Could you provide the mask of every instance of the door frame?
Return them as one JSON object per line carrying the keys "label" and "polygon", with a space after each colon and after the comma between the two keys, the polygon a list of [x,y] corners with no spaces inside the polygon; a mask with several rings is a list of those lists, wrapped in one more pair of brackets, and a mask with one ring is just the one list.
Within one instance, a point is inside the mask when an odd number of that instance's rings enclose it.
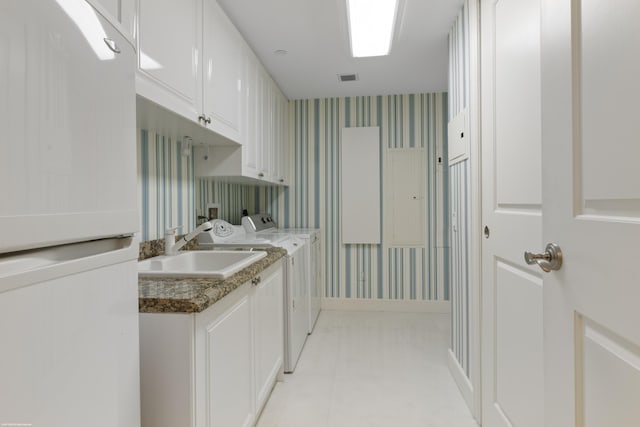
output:
{"label": "door frame", "polygon": [[481,145],[480,50],[480,0],[468,0],[468,27],[469,95],[468,115],[470,140],[469,149],[469,218],[469,295],[470,299],[468,307],[469,325],[469,353],[470,373],[468,378],[453,354],[449,352],[449,369],[462,395],[474,418],[480,423],[482,419],[482,391],[481,358],[482,270],[482,228],[483,220],[482,216]]}
{"label": "door frame", "polygon": [[471,325],[470,329],[471,371],[471,382],[473,389],[473,400],[471,410],[474,417],[480,423],[482,419],[482,398],[481,347],[482,285],[482,209],[481,128],[480,55],[480,0],[469,0],[469,105],[470,149],[469,165],[470,169],[470,298],[469,312]]}

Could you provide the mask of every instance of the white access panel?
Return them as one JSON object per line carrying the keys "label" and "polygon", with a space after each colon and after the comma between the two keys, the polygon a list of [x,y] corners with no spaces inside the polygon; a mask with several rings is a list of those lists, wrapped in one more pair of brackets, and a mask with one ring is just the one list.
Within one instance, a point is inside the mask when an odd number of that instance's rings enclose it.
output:
{"label": "white access panel", "polygon": [[343,128],[341,146],[341,209],[342,243],[347,244],[354,243],[379,244],[381,240],[380,213],[381,209],[380,196],[381,183],[380,178],[380,150],[379,127],[360,127],[356,128]]}

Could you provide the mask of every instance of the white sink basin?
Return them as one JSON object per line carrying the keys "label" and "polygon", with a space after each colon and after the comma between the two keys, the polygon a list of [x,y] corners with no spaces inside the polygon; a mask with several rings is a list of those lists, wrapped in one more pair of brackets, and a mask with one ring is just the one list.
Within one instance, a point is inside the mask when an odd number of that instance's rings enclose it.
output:
{"label": "white sink basin", "polygon": [[201,277],[225,279],[267,255],[265,251],[184,251],[172,256],[159,256],[138,262],[138,276],[143,277]]}

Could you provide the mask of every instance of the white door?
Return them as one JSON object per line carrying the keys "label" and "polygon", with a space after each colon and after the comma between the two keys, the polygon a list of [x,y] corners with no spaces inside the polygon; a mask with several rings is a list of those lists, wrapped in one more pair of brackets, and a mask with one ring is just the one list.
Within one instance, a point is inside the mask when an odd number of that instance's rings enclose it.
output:
{"label": "white door", "polygon": [[543,388],[542,271],[525,264],[522,250],[540,247],[542,243],[541,136],[540,101],[540,54],[539,31],[540,7],[539,0],[490,0],[481,2],[481,49],[483,222],[487,227],[488,238],[483,238],[482,337],[482,426],[543,427]]}
{"label": "white door", "polygon": [[640,276],[638,269],[640,249],[640,138],[635,127],[640,116],[640,24],[640,2],[632,0],[544,0],[542,18],[542,85],[544,242],[556,242],[564,253],[564,264],[559,271],[544,275],[545,427],[588,426],[628,427],[640,425]]}

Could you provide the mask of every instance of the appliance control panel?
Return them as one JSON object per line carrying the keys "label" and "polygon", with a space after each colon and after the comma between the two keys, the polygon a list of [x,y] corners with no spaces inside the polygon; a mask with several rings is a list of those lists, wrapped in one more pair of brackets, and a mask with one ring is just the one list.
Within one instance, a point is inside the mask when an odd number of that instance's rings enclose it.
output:
{"label": "appliance control panel", "polygon": [[255,214],[248,216],[242,217],[242,223],[247,233],[263,231],[277,228],[277,226],[271,215],[267,213],[261,214]]}

